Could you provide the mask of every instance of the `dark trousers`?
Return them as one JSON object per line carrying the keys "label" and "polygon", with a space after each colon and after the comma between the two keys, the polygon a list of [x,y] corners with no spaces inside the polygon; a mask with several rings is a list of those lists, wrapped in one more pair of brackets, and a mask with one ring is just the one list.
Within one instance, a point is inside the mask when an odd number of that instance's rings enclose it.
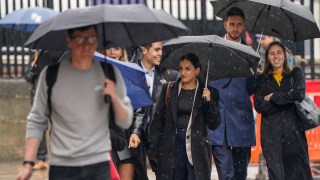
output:
{"label": "dark trousers", "polygon": [[251,154],[251,147],[230,147],[228,146],[226,140],[226,136],[224,139],[224,143],[222,146],[216,145],[212,146],[212,151],[219,178],[219,180],[246,180],[247,174],[247,168],[250,160]]}
{"label": "dark trousers", "polygon": [[312,175],[309,162],[308,147],[306,136],[304,131],[297,130],[299,129],[294,127],[289,128],[285,128],[283,135],[276,138],[269,139],[264,135],[261,140],[262,146],[262,151],[268,168],[269,180],[276,180],[280,179],[287,180],[312,180]]}
{"label": "dark trousers", "polygon": [[91,165],[83,166],[72,167],[66,166],[50,166],[49,175],[49,179],[52,180],[88,180],[86,179],[95,180],[109,180],[110,178],[110,163],[111,162],[108,161],[104,162]]}
{"label": "dark trousers", "polygon": [[194,168],[193,167],[189,162],[187,157],[186,148],[186,141],[185,139],[186,135],[186,131],[184,130],[179,130],[178,128],[176,139],[176,144],[175,159],[174,178],[176,180],[195,180]]}
{"label": "dark trousers", "polygon": [[45,161],[46,159],[47,151],[46,136],[46,130],[43,134],[43,137],[41,142],[40,143],[37,153],[37,159],[40,160]]}

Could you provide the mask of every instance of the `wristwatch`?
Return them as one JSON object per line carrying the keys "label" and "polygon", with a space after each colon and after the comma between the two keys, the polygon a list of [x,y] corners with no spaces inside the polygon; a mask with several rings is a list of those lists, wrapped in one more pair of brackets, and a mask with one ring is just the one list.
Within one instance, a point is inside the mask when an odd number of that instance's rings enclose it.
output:
{"label": "wristwatch", "polygon": [[31,165],[32,167],[36,164],[34,163],[36,162],[28,160],[24,160],[22,164],[24,165],[27,164]]}

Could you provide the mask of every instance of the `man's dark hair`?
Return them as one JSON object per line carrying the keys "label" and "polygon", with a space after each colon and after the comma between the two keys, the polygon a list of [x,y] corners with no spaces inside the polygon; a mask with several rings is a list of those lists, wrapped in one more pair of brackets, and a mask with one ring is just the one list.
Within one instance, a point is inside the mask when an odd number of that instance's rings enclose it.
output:
{"label": "man's dark hair", "polygon": [[72,37],[72,36],[75,31],[79,31],[82,32],[87,30],[91,28],[92,26],[94,28],[97,33],[97,27],[95,25],[91,25],[89,26],[80,27],[78,28],[68,29],[68,37]]}
{"label": "man's dark hair", "polygon": [[245,21],[245,16],[243,11],[239,8],[235,7],[230,8],[227,12],[226,15],[225,19],[226,18],[225,20],[229,19],[228,18],[228,17],[233,16],[239,16],[243,18]]}
{"label": "man's dark hair", "polygon": [[146,48],[148,50],[151,48],[153,43],[160,42],[163,44],[164,44],[164,41],[155,41],[155,42],[144,44],[139,46]]}
{"label": "man's dark hair", "polygon": [[143,47],[147,49],[147,50],[151,49],[149,48],[152,47],[152,43],[147,43],[149,44],[144,44],[140,46]]}

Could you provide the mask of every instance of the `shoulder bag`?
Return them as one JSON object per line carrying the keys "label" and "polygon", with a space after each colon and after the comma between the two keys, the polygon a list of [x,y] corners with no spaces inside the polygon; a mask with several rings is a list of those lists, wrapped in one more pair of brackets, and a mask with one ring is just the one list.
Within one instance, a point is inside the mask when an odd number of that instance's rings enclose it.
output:
{"label": "shoulder bag", "polygon": [[296,110],[297,115],[300,123],[304,131],[310,130],[319,126],[320,112],[319,108],[317,106],[311,98],[307,95],[305,95],[305,97],[303,101],[299,103],[300,102],[295,102]]}

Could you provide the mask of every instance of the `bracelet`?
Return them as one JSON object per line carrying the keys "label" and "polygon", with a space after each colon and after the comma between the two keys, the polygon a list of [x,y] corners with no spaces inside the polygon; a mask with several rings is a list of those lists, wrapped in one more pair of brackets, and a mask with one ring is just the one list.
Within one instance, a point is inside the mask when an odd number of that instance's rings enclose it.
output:
{"label": "bracelet", "polygon": [[24,165],[27,164],[31,165],[32,167],[36,164],[35,163],[34,161],[24,160],[22,164]]}

